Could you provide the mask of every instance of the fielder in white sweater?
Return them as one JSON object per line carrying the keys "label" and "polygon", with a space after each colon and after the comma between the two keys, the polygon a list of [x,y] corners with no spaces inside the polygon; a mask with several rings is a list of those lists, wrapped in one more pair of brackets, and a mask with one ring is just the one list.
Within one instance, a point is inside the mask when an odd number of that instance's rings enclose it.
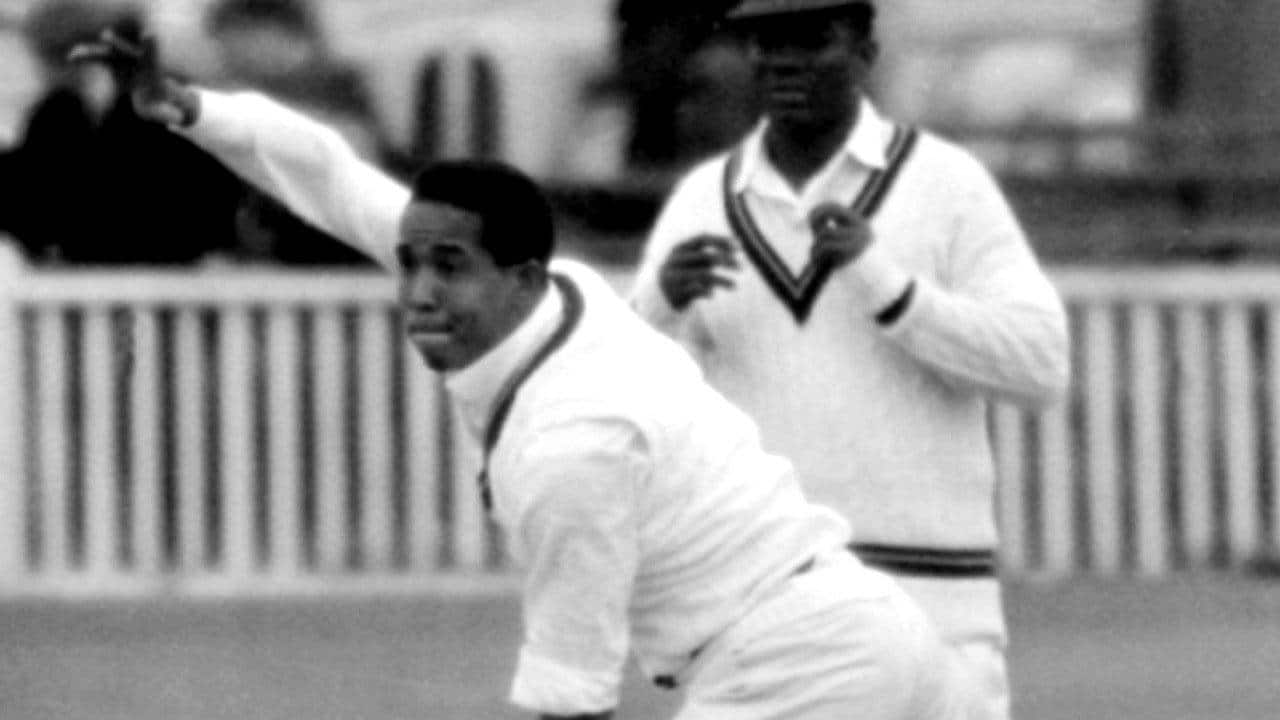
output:
{"label": "fielder in white sweater", "polygon": [[[632,293],[633,305],[657,326],[682,340],[705,367],[712,382],[756,417],[774,448],[797,461],[811,495],[852,517],[859,537],[868,541],[957,548],[993,548],[996,541],[991,495],[994,473],[984,417],[992,397],[1031,406],[1056,399],[1065,387],[1068,365],[1065,317],[1059,297],[1034,258],[1024,236],[989,175],[968,154],[934,136],[921,133],[871,224],[877,239],[852,265],[831,275],[819,289],[812,310],[800,321],[744,249],[732,287],[675,312],[658,289],[657,269],[675,243],[705,232],[735,238],[723,202],[726,155],[694,169],[675,189],[650,236]],[[868,102],[835,171],[799,195],[789,192],[760,153],[760,130],[746,140],[732,187],[745,191],[746,203],[761,232],[753,239],[778,256],[784,271],[801,275],[813,240],[806,219],[809,209],[823,200],[851,197],[867,174],[863,166],[881,166],[894,130]],[[915,283],[910,303],[894,323],[879,325],[873,318],[910,284]]]}
{"label": "fielder in white sweater", "polygon": [[[807,495],[849,517],[864,561],[891,571],[928,611],[949,641],[974,658],[977,674],[991,684],[992,718],[1008,715],[1003,662],[1005,631],[993,556],[999,542],[994,516],[995,471],[986,418],[991,400],[1008,400],[1031,408],[1062,396],[1068,379],[1068,338],[1062,301],[1038,264],[1015,217],[988,172],[965,151],[932,135],[894,127],[863,99],[854,128],[829,162],[798,190],[784,180],[763,151],[766,122],[732,152],[697,166],[676,186],[651,233],[632,293],[632,305],[658,328],[681,341],[700,361],[710,382],[757,420],[768,448],[794,460]],[[721,285],[677,311],[663,295],[659,274],[674,249],[692,238],[719,238],[729,259],[717,264]],[[873,213],[868,221],[872,242],[856,260],[834,271],[811,259],[813,208],[830,201]]]}

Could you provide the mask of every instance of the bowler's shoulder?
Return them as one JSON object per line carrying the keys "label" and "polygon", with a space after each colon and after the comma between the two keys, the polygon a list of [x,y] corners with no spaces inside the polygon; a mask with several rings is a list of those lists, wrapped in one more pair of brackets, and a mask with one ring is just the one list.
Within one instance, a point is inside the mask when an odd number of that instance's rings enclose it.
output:
{"label": "bowler's shoulder", "polygon": [[564,256],[558,256],[551,261],[549,268],[557,282],[569,282],[571,291],[580,294],[589,308],[593,308],[599,305],[625,304],[621,296],[630,275],[626,269],[591,263],[580,259]]}
{"label": "bowler's shoulder", "polygon": [[569,285],[568,291],[579,295],[583,306],[580,324],[556,359],[556,365],[563,370],[558,374],[573,387],[574,391],[559,390],[567,394],[585,393],[614,401],[630,401],[638,391],[641,395],[663,391],[654,387],[666,385],[673,377],[685,374],[685,353],[669,339],[644,322],[620,296],[617,285],[625,283],[625,276],[610,280],[597,268],[580,261],[558,258],[551,265],[552,272]]}

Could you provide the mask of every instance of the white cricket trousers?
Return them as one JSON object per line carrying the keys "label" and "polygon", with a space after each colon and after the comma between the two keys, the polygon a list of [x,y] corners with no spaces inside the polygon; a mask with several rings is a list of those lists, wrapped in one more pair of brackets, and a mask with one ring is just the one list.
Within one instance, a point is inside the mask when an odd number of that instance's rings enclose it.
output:
{"label": "white cricket trousers", "polygon": [[996,578],[943,578],[904,575],[895,577],[895,581],[922,607],[943,639],[957,657],[957,662],[969,685],[973,704],[972,720],[1010,720],[1010,690],[1005,658],[1006,634],[1001,608],[1000,586]]}
{"label": "white cricket trousers", "polygon": [[675,720],[964,720],[968,711],[967,685],[958,673],[952,652],[942,643],[919,607],[886,574],[864,567],[846,551],[835,551],[818,559],[811,570],[794,576],[708,645],[679,679],[688,696]]}

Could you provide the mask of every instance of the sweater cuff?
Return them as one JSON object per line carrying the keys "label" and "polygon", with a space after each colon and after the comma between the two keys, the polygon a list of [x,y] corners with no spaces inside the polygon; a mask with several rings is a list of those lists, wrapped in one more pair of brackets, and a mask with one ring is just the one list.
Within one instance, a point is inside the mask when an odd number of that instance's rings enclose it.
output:
{"label": "sweater cuff", "polygon": [[200,110],[195,122],[186,127],[178,126],[173,129],[199,143],[211,141],[221,144],[235,144],[248,142],[249,132],[243,117],[244,109],[242,104],[237,108],[237,98],[232,94],[213,92],[196,88],[200,101]]}
{"label": "sweater cuff", "polygon": [[849,275],[859,309],[866,317],[874,317],[884,312],[902,298],[912,283],[912,277],[894,263],[887,253],[872,243],[850,267]]}
{"label": "sweater cuff", "polygon": [[598,713],[614,709],[618,705],[620,679],[616,673],[605,671],[592,672],[570,667],[538,654],[526,647],[521,649],[510,695],[511,703],[535,713],[568,716]]}

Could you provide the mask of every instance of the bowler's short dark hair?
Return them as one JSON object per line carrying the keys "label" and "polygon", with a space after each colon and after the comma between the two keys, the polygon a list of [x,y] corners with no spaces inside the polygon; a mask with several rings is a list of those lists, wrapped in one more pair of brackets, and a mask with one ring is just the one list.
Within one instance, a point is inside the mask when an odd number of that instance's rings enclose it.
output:
{"label": "bowler's short dark hair", "polygon": [[416,173],[412,187],[413,200],[437,202],[474,213],[481,218],[480,244],[498,266],[509,267],[531,260],[545,264],[554,252],[555,236],[552,208],[544,193],[532,179],[517,169],[500,162],[485,160],[448,160],[431,163]]}

